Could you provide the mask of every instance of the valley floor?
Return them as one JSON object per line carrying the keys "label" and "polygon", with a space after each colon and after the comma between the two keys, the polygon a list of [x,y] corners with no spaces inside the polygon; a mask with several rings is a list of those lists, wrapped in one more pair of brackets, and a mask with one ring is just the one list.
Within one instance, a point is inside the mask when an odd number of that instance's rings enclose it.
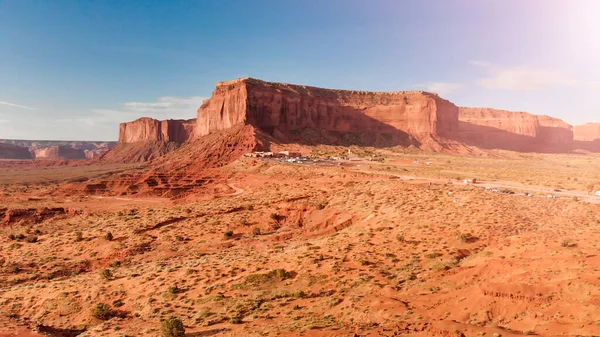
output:
{"label": "valley floor", "polygon": [[[18,326],[39,329],[65,336],[84,330],[79,336],[160,336],[161,320],[173,317],[183,320],[188,336],[437,336],[600,335],[600,207],[587,192],[587,186],[600,181],[600,157],[588,155],[477,158],[419,154],[410,155],[386,151],[384,163],[363,162],[353,166],[313,166],[272,163],[246,158],[210,173],[219,178],[187,198],[171,199],[153,196],[59,195],[52,184],[9,184],[0,186],[0,221],[0,327],[0,336],[14,334]],[[535,197],[488,192],[482,186],[534,192]],[[456,178],[479,178],[482,185],[456,183]],[[64,208],[63,212],[41,216],[39,210]],[[108,305],[107,312],[98,313],[99,303]],[[37,212],[16,213],[27,208]],[[551,192],[560,198],[546,198]],[[3,171],[0,176],[16,176]]]}

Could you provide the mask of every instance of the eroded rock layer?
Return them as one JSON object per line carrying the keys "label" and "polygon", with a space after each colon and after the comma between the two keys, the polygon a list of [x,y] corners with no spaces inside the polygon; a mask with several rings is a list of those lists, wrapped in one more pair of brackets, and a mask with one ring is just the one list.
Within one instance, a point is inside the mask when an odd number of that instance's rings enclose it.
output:
{"label": "eroded rock layer", "polygon": [[203,103],[198,112],[196,134],[199,137],[240,124],[248,124],[275,136],[289,137],[301,130],[311,129],[332,133],[354,133],[363,139],[370,139],[374,135],[383,135],[392,143],[399,144],[431,138],[444,137],[450,138],[458,133],[458,107],[434,94],[420,91],[386,92],[373,92],[325,89],[306,86],[268,82],[247,78],[226,82],[219,82],[211,98]]}
{"label": "eroded rock layer", "polygon": [[574,132],[574,140],[579,141],[586,141],[591,142],[596,140],[600,140],[600,123],[588,123],[581,125],[575,126],[573,130]]}
{"label": "eroded rock layer", "polygon": [[58,160],[72,160],[87,159],[86,154],[84,150],[60,145],[62,146],[54,146],[46,148],[35,150],[35,159]]}
{"label": "eroded rock layer", "polygon": [[503,149],[517,151],[548,152],[558,152],[569,151],[573,144],[573,127],[562,120],[542,115],[535,115],[524,112],[516,112],[486,108],[461,107],[459,115],[459,129],[460,139],[467,144],[479,147],[493,149]]}
{"label": "eroded rock layer", "polygon": [[0,143],[0,159],[14,159],[25,160],[32,159],[32,155],[27,147],[18,146],[12,144]]}
{"label": "eroded rock layer", "polygon": [[162,121],[150,118],[144,117],[134,121],[120,124],[119,137],[119,143],[154,142],[158,141],[182,143],[191,140],[195,134],[195,120],[164,120]]}

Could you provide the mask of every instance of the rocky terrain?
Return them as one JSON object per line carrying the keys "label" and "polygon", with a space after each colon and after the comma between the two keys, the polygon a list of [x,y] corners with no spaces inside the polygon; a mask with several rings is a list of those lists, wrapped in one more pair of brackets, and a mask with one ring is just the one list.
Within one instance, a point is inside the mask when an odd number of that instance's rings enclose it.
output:
{"label": "rocky terrain", "polygon": [[[54,160],[58,159],[62,160],[85,159],[97,158],[108,151],[116,142],[57,141],[14,140],[0,139],[0,147],[11,148],[17,147],[21,149],[19,154],[5,150],[5,152],[0,152],[0,159],[14,159],[18,160],[27,159],[33,159]],[[26,149],[30,154],[25,156],[23,149]]]}
{"label": "rocky terrain", "polygon": [[[182,321],[189,336],[443,336],[600,335],[596,286],[600,264],[595,254],[600,244],[598,205],[566,194],[555,199],[538,190],[533,197],[495,193],[481,188],[488,183],[520,185],[515,191],[536,191],[536,184],[577,189],[599,180],[600,157],[593,155],[540,155],[521,157],[513,152],[502,158],[475,158],[419,152],[415,154],[355,146],[356,155],[366,158],[374,154],[386,158],[383,163],[367,162],[330,166],[300,165],[244,158],[219,168],[196,170],[195,192],[183,198],[166,195],[165,190],[177,190],[185,181],[175,175],[146,175],[146,191],[137,197],[113,195],[121,187],[112,184],[95,193],[73,189],[61,194],[62,183],[40,185],[34,182],[56,169],[31,171],[29,182],[9,184],[9,169],[0,170],[0,285],[0,336],[36,330],[56,336],[161,336],[161,320],[174,317]],[[132,173],[132,169],[111,167],[100,174],[104,177]],[[336,153],[345,147],[312,147],[313,153]],[[480,177],[476,185],[458,184],[456,177]],[[493,176],[525,183],[491,180]],[[236,132],[252,132],[247,125]],[[88,170],[91,178],[93,166],[77,168]],[[578,180],[568,179],[576,171]]]}

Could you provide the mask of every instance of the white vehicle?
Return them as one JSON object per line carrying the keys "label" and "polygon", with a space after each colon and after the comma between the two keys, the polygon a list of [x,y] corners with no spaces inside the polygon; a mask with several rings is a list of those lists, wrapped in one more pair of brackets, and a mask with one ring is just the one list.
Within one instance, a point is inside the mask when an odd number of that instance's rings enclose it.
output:
{"label": "white vehicle", "polygon": [[596,196],[600,197],[600,191],[596,191],[595,194]]}

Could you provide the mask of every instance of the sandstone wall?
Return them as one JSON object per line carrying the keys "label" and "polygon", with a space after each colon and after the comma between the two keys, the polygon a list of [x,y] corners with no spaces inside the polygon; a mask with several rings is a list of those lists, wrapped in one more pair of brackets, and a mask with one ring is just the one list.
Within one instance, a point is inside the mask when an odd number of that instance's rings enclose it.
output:
{"label": "sandstone wall", "polygon": [[547,152],[569,152],[573,145],[573,127],[562,120],[543,115],[538,115],[522,112],[516,112],[486,108],[461,107],[459,117],[460,139],[470,145],[486,148],[503,149],[516,151]]}
{"label": "sandstone wall", "polygon": [[588,123],[582,125],[574,126],[573,130],[574,132],[574,139],[577,141],[585,141],[592,142],[590,141],[600,140],[600,123]]}
{"label": "sandstone wall", "polygon": [[458,107],[434,94],[418,91],[396,92],[372,92],[324,89],[313,87],[269,82],[253,79],[240,79],[238,80],[218,83],[212,97],[203,104],[198,111],[197,124],[197,136],[201,136],[239,124],[249,124],[266,131],[283,134],[287,132],[309,128],[319,130],[346,133],[359,133],[364,132],[393,134],[400,133],[418,139],[441,136],[446,137],[456,135],[458,131]]}
{"label": "sandstone wall", "polygon": [[74,160],[87,159],[85,151],[81,149],[77,149],[67,146],[54,146],[52,147],[44,148],[35,150],[35,159],[56,160]]}
{"label": "sandstone wall", "polygon": [[119,137],[119,143],[153,142],[158,141],[183,143],[192,139],[195,134],[195,120],[166,120],[162,121],[145,117],[134,121],[120,124]]}
{"label": "sandstone wall", "polygon": [[32,159],[32,155],[27,147],[18,146],[12,144],[0,143],[0,159],[14,159],[25,160]]}
{"label": "sandstone wall", "polygon": [[[536,115],[531,114],[524,112],[516,112],[486,108],[460,107],[459,120],[468,124],[493,128],[497,130],[489,129],[488,132],[507,132],[530,137],[537,137],[539,130],[539,123]],[[462,123],[461,134],[476,132],[477,129]]]}

